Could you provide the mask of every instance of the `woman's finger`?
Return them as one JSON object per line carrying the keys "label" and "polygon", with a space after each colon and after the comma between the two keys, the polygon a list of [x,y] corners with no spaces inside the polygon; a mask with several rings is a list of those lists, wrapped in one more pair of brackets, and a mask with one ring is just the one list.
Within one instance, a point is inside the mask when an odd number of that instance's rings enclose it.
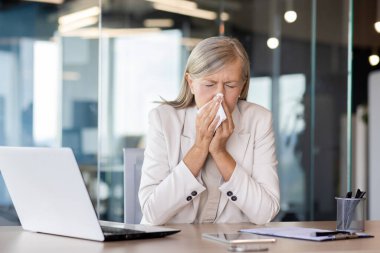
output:
{"label": "woman's finger", "polygon": [[202,109],[201,114],[201,119],[205,127],[209,127],[209,126],[213,120],[214,120],[217,113],[218,109],[220,105],[220,102],[218,101],[212,100],[212,106],[208,106],[208,108],[205,108],[204,111]]}
{"label": "woman's finger", "polygon": [[220,117],[218,114],[211,123],[208,128],[208,131],[212,133],[213,135],[214,133],[216,129],[215,129],[219,121]]}
{"label": "woman's finger", "polygon": [[222,105],[224,110],[227,117],[226,122],[227,120],[226,124],[227,122],[228,127],[232,132],[234,128],[234,124],[233,120],[232,115],[225,103],[223,101]]}

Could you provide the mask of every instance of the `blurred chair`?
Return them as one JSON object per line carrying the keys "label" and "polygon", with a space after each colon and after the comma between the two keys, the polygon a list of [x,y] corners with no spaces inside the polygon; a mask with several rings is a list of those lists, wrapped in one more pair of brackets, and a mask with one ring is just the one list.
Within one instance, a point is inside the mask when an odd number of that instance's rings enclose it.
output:
{"label": "blurred chair", "polygon": [[124,222],[131,224],[139,224],[142,218],[142,214],[140,205],[138,197],[138,193],[140,184],[141,172],[144,156],[144,149],[138,148],[123,148],[124,166]]}

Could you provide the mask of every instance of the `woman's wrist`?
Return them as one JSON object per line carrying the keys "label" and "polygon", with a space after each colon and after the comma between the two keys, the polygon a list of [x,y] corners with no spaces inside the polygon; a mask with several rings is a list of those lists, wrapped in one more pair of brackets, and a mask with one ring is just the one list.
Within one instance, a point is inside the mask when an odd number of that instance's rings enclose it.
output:
{"label": "woman's wrist", "polygon": [[218,168],[224,180],[224,181],[228,181],[230,178],[236,166],[236,162],[233,158],[228,152],[228,151],[224,149],[225,150],[221,150],[210,153]]}
{"label": "woman's wrist", "polygon": [[183,161],[190,170],[195,177],[198,176],[199,173],[203,166],[205,161],[207,158],[208,154],[208,150],[194,145],[183,158]]}
{"label": "woman's wrist", "polygon": [[200,142],[195,142],[193,146],[192,145],[191,150],[195,150],[193,151],[198,153],[197,154],[204,156],[207,156],[209,152],[209,143],[206,142],[206,141]]}
{"label": "woman's wrist", "polygon": [[218,149],[210,149],[209,151],[212,157],[215,159],[218,157],[223,157],[230,154],[228,152],[225,148],[220,148]]}

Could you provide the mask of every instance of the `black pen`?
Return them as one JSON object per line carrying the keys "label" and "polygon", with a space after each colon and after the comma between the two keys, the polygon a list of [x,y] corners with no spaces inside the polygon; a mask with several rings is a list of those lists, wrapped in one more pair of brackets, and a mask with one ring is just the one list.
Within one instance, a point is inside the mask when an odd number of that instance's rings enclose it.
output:
{"label": "black pen", "polygon": [[323,232],[315,232],[315,236],[317,237],[321,236],[325,236],[340,235],[351,235],[356,233],[352,233],[347,231],[325,231]]}
{"label": "black pen", "polygon": [[360,198],[360,197],[362,193],[360,189],[357,189],[355,196],[355,198]]}

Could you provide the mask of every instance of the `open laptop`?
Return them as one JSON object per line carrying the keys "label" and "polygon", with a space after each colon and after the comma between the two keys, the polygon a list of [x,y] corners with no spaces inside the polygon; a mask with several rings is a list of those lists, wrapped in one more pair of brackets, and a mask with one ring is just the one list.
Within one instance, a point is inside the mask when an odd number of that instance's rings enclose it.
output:
{"label": "open laptop", "polygon": [[135,225],[121,224],[111,227],[102,227],[92,204],[73,152],[70,148],[47,148],[25,147],[0,147],[0,170],[17,213],[23,229],[31,231],[79,238],[100,241],[110,241],[162,237],[179,232],[180,230],[163,227],[159,227],[144,225]]}

